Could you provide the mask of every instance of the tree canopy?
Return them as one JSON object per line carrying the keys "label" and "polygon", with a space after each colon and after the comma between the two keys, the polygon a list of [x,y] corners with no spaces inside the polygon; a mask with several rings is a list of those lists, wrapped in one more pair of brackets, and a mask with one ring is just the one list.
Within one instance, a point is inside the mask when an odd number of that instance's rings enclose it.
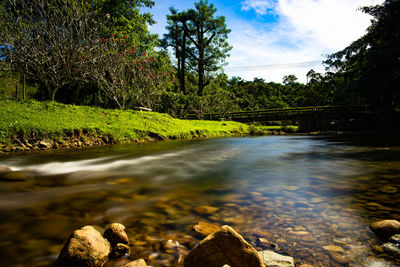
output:
{"label": "tree canopy", "polygon": [[[178,68],[183,74],[186,67],[197,73],[198,85],[198,96],[203,95],[204,88],[209,82],[210,75],[222,67],[225,58],[229,56],[228,52],[233,48],[227,42],[228,35],[230,32],[226,25],[224,16],[214,16],[217,10],[213,4],[209,4],[207,0],[202,0],[195,4],[195,9],[190,9],[181,13],[171,7],[171,13],[168,17],[169,24],[166,29],[170,32],[164,36],[164,43],[175,48],[175,55],[180,63]],[[181,86],[185,84],[181,76]]]}
{"label": "tree canopy", "polygon": [[332,73],[331,80],[336,86],[337,94],[343,95],[338,99],[342,99],[346,96],[351,98],[351,102],[356,103],[364,103],[378,109],[392,109],[400,106],[400,95],[399,95],[400,83],[400,1],[396,0],[387,0],[381,5],[360,8],[362,11],[372,16],[371,25],[367,30],[366,34],[354,42],[343,50],[329,56],[325,62]]}

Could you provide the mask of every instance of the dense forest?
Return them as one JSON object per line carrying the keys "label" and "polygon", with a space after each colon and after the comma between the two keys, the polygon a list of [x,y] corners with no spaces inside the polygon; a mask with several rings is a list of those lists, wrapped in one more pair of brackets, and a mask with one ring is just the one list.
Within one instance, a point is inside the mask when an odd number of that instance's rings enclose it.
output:
{"label": "dense forest", "polygon": [[233,111],[303,106],[342,105],[368,106],[372,109],[399,110],[400,103],[400,0],[387,0],[381,5],[361,8],[361,11],[371,15],[371,24],[366,34],[341,51],[328,56],[324,62],[326,73],[307,72],[307,84],[299,83],[294,75],[285,75],[281,84],[256,78],[252,81],[246,81],[239,77],[228,77],[223,71],[230,50],[229,39],[230,30],[223,16],[216,16],[216,8],[206,0],[201,0],[190,9],[182,11],[171,8],[167,18],[167,33],[162,36],[151,34],[147,27],[155,23],[150,13],[142,13],[143,8],[151,8],[156,3],[150,0],[90,0],[86,1],[58,0],[53,1],[37,0],[27,1],[16,0],[12,1],[0,1],[1,16],[0,25],[0,97],[10,98],[23,97],[66,103],[125,109],[143,107],[177,116],[194,113],[201,118],[203,114],[215,112],[222,113]]}

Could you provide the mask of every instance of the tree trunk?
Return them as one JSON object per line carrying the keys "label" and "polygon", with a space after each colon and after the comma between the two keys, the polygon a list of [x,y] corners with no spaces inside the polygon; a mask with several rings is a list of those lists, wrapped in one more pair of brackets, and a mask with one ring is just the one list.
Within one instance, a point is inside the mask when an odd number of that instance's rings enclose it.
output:
{"label": "tree trunk", "polygon": [[204,49],[202,46],[199,50],[199,54],[198,69],[198,95],[201,96],[203,95],[204,87]]}
{"label": "tree trunk", "polygon": [[180,78],[180,84],[181,90],[184,95],[186,94],[185,83],[185,71],[186,53],[186,37],[187,33],[185,29],[184,31],[182,41],[182,46],[181,53],[182,51],[181,60],[181,64],[180,71],[181,69]]}

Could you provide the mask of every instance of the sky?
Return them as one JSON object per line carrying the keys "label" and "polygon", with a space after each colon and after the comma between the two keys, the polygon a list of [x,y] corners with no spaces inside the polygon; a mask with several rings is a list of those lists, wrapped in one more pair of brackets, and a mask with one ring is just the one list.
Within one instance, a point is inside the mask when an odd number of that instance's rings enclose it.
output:
{"label": "sky", "polygon": [[[366,33],[366,29],[370,24],[370,16],[358,10],[359,7],[380,4],[383,0],[240,0],[236,1],[228,0],[209,0],[217,9],[216,16],[225,16],[227,27],[232,30],[227,41],[233,48],[230,52],[230,56],[227,60],[228,65],[224,67],[225,72],[229,77],[238,76],[246,80],[252,80],[256,78],[262,78],[267,81],[282,82],[282,78],[286,75],[295,74],[299,82],[306,83],[306,73],[312,69],[317,72],[325,72],[322,63],[327,55],[341,50]],[[169,7],[173,6],[180,11],[194,8],[194,1],[182,0],[155,0],[156,5],[150,10],[158,24],[150,26],[150,31],[161,36],[165,33],[166,17],[169,12]]]}

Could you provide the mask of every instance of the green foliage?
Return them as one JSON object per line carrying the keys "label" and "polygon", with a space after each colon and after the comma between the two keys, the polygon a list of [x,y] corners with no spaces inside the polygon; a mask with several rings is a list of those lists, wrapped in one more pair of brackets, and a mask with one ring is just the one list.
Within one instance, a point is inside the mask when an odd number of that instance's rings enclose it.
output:
{"label": "green foliage", "polygon": [[325,62],[333,73],[330,76],[330,81],[334,89],[338,99],[343,99],[346,94],[354,102],[361,102],[377,109],[392,109],[400,107],[400,32],[400,1],[396,0],[386,0],[383,4],[370,7],[365,7],[361,9],[365,13],[369,14],[373,17],[371,26],[367,29],[367,34],[355,41],[343,50],[329,56]]}
{"label": "green foliage", "polygon": [[99,23],[103,23],[104,36],[108,36],[114,33],[123,33],[129,37],[127,45],[131,46],[135,46],[141,51],[148,51],[153,49],[158,43],[157,36],[150,33],[147,26],[155,23],[150,12],[140,13],[141,8],[152,8],[156,2],[149,0],[89,0],[87,2],[91,8],[97,15],[100,18]]}
{"label": "green foliage", "polygon": [[[18,89],[18,98],[21,99],[23,98],[23,90],[24,80],[22,75],[14,73],[8,68],[6,62],[0,62],[0,98],[16,98],[16,85]],[[32,98],[37,92],[37,87],[28,80],[25,80],[25,98]]]}
{"label": "green foliage", "polygon": [[82,131],[88,131],[98,135],[102,134],[107,135],[118,142],[128,142],[136,140],[149,139],[155,134],[162,137],[169,138],[186,138],[197,136],[199,132],[211,136],[220,136],[236,134],[247,134],[247,126],[243,124],[235,122],[189,121],[175,119],[165,114],[150,112],[144,112],[128,110],[111,110],[92,107],[67,105],[51,102],[40,102],[29,100],[0,100],[0,101],[0,144],[5,144],[11,142],[14,136],[23,134],[28,138],[51,138],[55,140],[64,138],[70,133]]}
{"label": "green foliage", "polygon": [[228,53],[232,48],[227,41],[228,35],[230,32],[225,23],[225,16],[219,16],[215,17],[216,9],[213,4],[209,4],[207,0],[202,0],[195,4],[195,9],[191,9],[178,13],[176,9],[171,8],[171,15],[167,16],[169,25],[165,28],[170,32],[164,36],[163,42],[164,46],[170,46],[174,47],[176,57],[178,61],[178,70],[180,74],[180,79],[181,91],[185,92],[184,80],[185,68],[197,73],[198,79],[198,88],[197,92],[199,96],[203,95],[205,86],[209,84],[210,75],[220,69],[224,63],[225,58],[230,55]]}

